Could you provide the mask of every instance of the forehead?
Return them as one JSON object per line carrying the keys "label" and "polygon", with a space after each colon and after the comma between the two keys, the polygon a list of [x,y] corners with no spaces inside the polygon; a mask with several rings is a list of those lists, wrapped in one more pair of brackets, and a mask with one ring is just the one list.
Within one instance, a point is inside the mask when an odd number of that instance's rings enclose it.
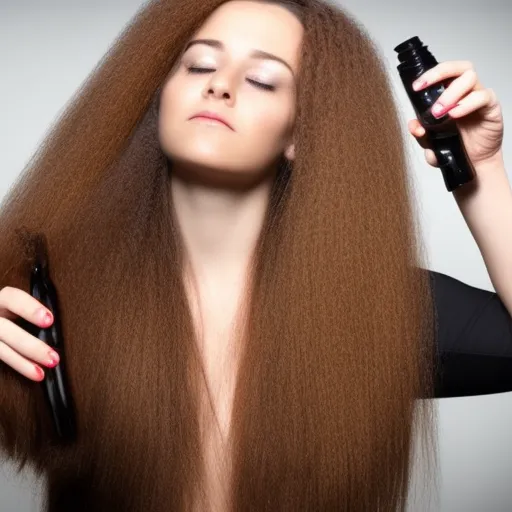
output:
{"label": "forehead", "polygon": [[295,15],[285,8],[278,5],[263,2],[248,0],[231,0],[218,7],[204,22],[194,35],[193,38],[217,39],[222,41],[230,54],[242,56],[248,53],[254,48],[272,53],[288,61],[293,69],[297,69],[303,30],[302,25]]}

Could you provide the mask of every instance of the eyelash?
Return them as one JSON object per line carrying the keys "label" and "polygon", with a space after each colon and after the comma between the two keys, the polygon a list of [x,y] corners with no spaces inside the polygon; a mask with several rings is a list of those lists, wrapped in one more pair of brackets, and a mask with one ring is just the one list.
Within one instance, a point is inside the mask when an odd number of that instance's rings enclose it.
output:
{"label": "eyelash", "polygon": [[[275,86],[267,84],[264,84],[248,78],[247,81],[251,83],[253,85],[259,88],[269,91],[273,91],[275,90]],[[195,74],[207,73],[215,70],[211,68],[205,68],[190,66],[191,67],[187,67],[187,72],[190,73],[197,73]]]}

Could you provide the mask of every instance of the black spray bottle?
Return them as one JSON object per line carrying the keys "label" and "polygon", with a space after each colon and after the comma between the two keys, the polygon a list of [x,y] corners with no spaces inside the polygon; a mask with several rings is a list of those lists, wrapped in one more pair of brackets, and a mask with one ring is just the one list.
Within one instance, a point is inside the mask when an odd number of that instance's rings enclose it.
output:
{"label": "black spray bottle", "polygon": [[447,113],[438,119],[431,114],[431,108],[447,86],[446,82],[439,82],[416,92],[412,87],[412,83],[425,72],[439,63],[419,38],[415,36],[403,42],[393,49],[397,52],[400,63],[397,68],[406,91],[413,106],[420,124],[425,128],[427,138],[436,156],[446,187],[449,192],[474,179],[475,171],[466,153],[460,133],[453,119]]}

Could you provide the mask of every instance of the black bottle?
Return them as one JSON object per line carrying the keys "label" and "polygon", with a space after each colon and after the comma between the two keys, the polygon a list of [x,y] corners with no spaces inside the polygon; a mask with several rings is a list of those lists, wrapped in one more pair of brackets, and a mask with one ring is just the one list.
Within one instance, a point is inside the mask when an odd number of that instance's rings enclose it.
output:
{"label": "black bottle", "polygon": [[45,378],[42,383],[46,399],[50,409],[56,434],[63,441],[74,441],[76,436],[76,423],[74,406],[66,375],[63,339],[58,297],[55,286],[49,275],[47,257],[45,253],[42,259],[40,253],[31,270],[30,283],[30,294],[49,309],[53,313],[54,321],[50,327],[42,328],[35,326],[31,329],[36,337],[44,342],[59,354],[60,362],[55,368],[45,368]]}
{"label": "black bottle", "polygon": [[448,84],[444,82],[438,82],[419,91],[415,91],[412,87],[412,83],[427,70],[436,66],[438,62],[428,49],[416,35],[393,48],[397,52],[400,63],[397,68],[406,91],[413,106],[419,121],[426,131],[426,136],[437,158],[447,190],[451,192],[458,187],[474,179],[475,171],[466,153],[460,133],[453,119],[447,113],[437,120],[431,113],[431,108]]}

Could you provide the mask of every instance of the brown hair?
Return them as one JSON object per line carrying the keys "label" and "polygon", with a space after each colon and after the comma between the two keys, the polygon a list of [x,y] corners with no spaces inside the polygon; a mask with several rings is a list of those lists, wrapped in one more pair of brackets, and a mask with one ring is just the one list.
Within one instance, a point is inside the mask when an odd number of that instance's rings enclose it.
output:
{"label": "brown hair", "polygon": [[[393,511],[405,509],[415,435],[422,433],[428,461],[435,463],[435,410],[429,398],[433,396],[435,337],[433,306],[429,276],[419,265],[425,254],[413,206],[416,201],[407,168],[404,140],[385,66],[365,29],[344,10],[316,0],[278,2],[299,16],[305,28],[299,75],[295,140],[297,157],[290,168],[283,165],[256,252],[232,420],[233,462],[232,511],[307,510]],[[224,0],[164,0],[150,2],[139,11],[73,98],[4,200],[0,225],[0,285],[28,289],[28,274],[16,233],[19,226],[46,233],[53,278],[60,293],[69,373],[76,404],[80,433],[77,443],[64,447],[54,440],[39,384],[31,381],[0,364],[0,434],[3,451],[23,468],[27,463],[48,476],[48,511],[188,511],[202,482],[197,386],[200,365],[182,277],[182,249],[170,206],[169,163],[157,142],[158,93],[187,39]]]}

